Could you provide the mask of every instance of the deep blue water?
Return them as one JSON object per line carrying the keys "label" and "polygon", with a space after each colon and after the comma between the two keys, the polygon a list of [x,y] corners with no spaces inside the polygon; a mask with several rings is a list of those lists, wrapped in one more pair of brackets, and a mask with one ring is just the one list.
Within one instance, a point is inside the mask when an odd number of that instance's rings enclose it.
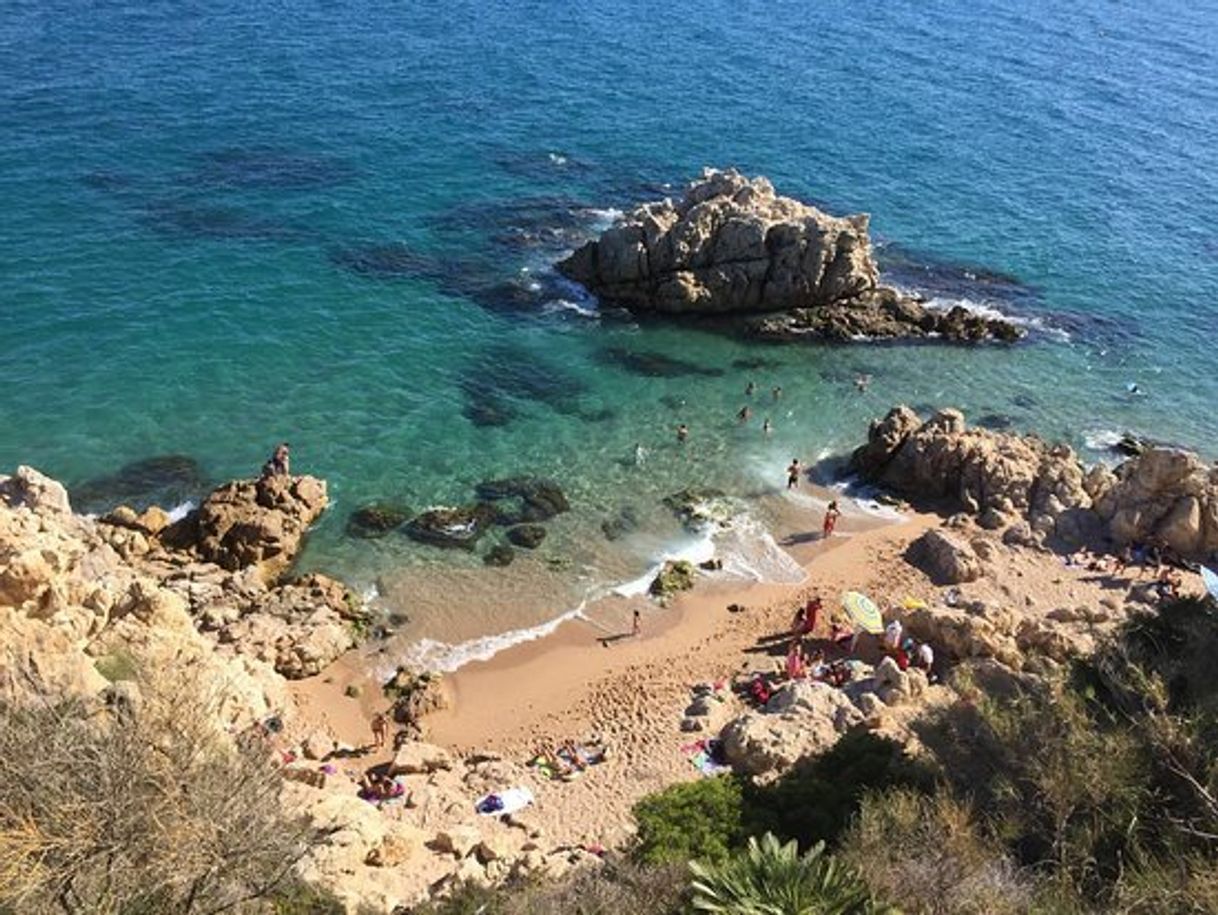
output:
{"label": "deep blue water", "polygon": [[[29,462],[73,484],[114,474],[125,464],[160,454],[189,454],[209,480],[254,472],[277,439],[292,440],[297,467],[328,478],[338,504],[311,545],[309,562],[364,580],[432,556],[396,538],[368,547],[342,537],[345,512],[369,498],[395,498],[417,506],[468,499],[479,478],[524,470],[560,478],[571,490],[570,545],[623,503],[644,503],[695,478],[745,493],[780,481],[785,461],[856,443],[870,418],[892,403],[947,404],[1083,444],[1126,429],[1216,452],[1214,337],[1218,327],[1218,9],[1176,2],[804,4],[484,3],[120,4],[8,0],[0,27],[0,468]],[[711,334],[602,317],[545,271],[556,256],[624,205],[676,189],[706,165],[736,165],[835,211],[868,210],[884,262],[902,283],[1022,315],[1041,329],[1017,348],[859,347],[754,348]],[[749,379],[785,387],[782,404],[757,404],[776,424],[772,440],[731,422]],[[645,378],[613,363],[621,348],[663,353],[714,373]],[[678,420],[692,425],[693,447],[679,453],[670,435]],[[638,442],[653,450],[643,472],[624,460]],[[859,370],[876,376],[865,396],[851,385]]]}

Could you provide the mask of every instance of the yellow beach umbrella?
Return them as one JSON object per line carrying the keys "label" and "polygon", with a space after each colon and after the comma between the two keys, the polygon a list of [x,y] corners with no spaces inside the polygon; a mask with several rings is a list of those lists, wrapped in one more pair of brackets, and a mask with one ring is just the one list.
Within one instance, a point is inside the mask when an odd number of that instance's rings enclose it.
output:
{"label": "yellow beach umbrella", "polygon": [[883,620],[879,609],[871,599],[858,592],[851,591],[843,593],[842,604],[848,616],[858,629],[873,634],[881,634],[884,630]]}

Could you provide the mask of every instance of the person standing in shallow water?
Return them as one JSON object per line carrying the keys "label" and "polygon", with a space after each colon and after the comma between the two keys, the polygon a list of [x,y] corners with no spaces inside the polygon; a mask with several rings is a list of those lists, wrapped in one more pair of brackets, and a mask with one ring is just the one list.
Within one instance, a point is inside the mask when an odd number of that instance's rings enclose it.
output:
{"label": "person standing in shallow water", "polygon": [[687,441],[689,433],[688,426],[683,423],[677,426],[676,436],[679,443],[683,444]]}
{"label": "person standing in shallow water", "polygon": [[737,414],[738,421],[743,424],[748,422],[751,416],[751,409],[748,405],[744,405]]}
{"label": "person standing in shallow water", "polygon": [[768,417],[763,421],[762,431],[765,436],[770,436],[772,432],[772,425],[771,421]]}
{"label": "person standing in shallow water", "polygon": [[750,380],[746,386],[745,392],[746,396],[750,397],[754,395],[756,388],[756,386],[754,382]]}
{"label": "person standing in shallow water", "polygon": [[794,457],[787,469],[787,486],[788,490],[798,487],[801,468],[800,461]]}

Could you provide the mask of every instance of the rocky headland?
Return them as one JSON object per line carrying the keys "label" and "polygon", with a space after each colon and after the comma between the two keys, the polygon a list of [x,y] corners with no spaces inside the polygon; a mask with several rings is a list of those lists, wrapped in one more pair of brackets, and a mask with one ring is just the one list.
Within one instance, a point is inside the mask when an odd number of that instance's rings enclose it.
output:
{"label": "rocky headland", "polygon": [[797,200],[779,195],[765,177],[748,178],[735,170],[708,170],[687,186],[681,199],[642,204],[621,216],[613,226],[557,264],[560,273],[580,283],[605,302],[639,313],[726,318],[749,335],[772,340],[849,340],[863,338],[937,338],[960,342],[1019,339],[1023,332],[1010,322],[978,316],[959,306],[946,311],[928,309],[921,300],[881,284],[871,245],[868,214],[835,217]]}

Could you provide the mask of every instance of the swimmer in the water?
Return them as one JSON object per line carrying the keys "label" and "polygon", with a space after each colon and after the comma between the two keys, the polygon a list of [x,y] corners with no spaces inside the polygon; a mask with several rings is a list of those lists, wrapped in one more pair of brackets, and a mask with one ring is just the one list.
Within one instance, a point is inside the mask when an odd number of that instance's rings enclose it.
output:
{"label": "swimmer in the water", "polygon": [[737,414],[737,418],[740,423],[747,423],[751,416],[751,409],[748,405],[744,405]]}
{"label": "swimmer in the water", "polygon": [[746,386],[745,392],[747,396],[751,396],[755,393],[756,387],[755,383],[750,380]]}
{"label": "swimmer in the water", "polygon": [[641,443],[637,443],[634,447],[634,462],[636,466],[641,466],[644,464],[647,454],[647,450]]}
{"label": "swimmer in the water", "polygon": [[772,424],[770,418],[766,417],[763,423],[762,430],[764,435],[768,436],[772,434]]}
{"label": "swimmer in the water", "polygon": [[792,489],[798,487],[801,468],[800,461],[794,457],[787,469],[787,488]]}
{"label": "swimmer in the water", "polygon": [[871,375],[864,373],[858,375],[855,381],[855,385],[858,391],[861,393],[866,391],[871,381]]}
{"label": "swimmer in the water", "polygon": [[684,443],[688,440],[689,431],[688,426],[683,423],[678,426],[676,432],[678,443]]}
{"label": "swimmer in the water", "polygon": [[772,396],[775,401],[781,399],[783,391],[781,386],[775,386],[772,391]]}

